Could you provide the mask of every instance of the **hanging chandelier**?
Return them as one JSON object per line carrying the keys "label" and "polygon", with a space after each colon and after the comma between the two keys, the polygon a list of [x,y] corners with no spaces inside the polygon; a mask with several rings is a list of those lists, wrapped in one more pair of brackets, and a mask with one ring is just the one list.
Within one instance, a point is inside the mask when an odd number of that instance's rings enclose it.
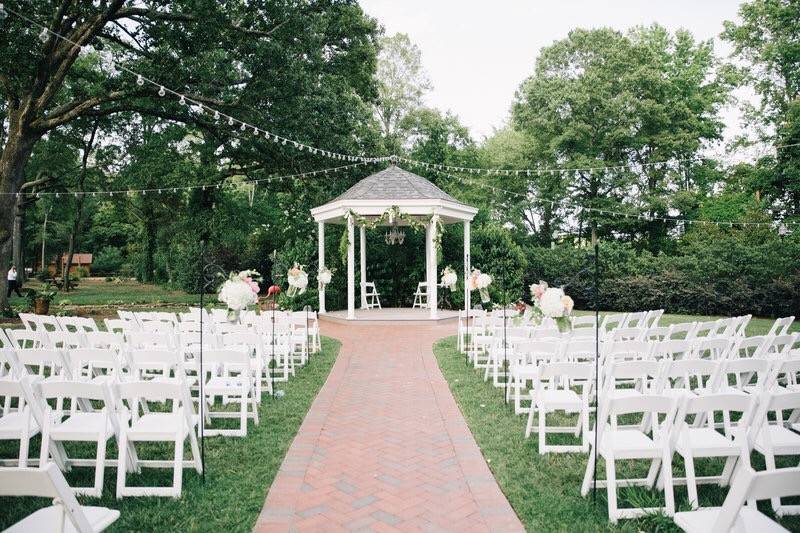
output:
{"label": "hanging chandelier", "polygon": [[404,241],[405,237],[405,233],[403,230],[399,230],[397,226],[392,226],[390,230],[385,233],[385,241],[387,245],[393,245],[397,244],[402,245]]}

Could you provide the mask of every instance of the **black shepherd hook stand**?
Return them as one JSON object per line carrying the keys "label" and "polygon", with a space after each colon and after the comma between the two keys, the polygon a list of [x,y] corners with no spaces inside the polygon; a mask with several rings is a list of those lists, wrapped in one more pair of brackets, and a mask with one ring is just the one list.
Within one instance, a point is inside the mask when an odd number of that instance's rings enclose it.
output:
{"label": "black shepherd hook stand", "polygon": [[595,404],[595,426],[594,437],[593,460],[594,464],[593,485],[593,498],[595,505],[597,501],[597,453],[599,426],[600,422],[599,417],[599,396],[600,392],[599,387],[599,329],[600,325],[599,316],[599,243],[596,238],[593,244],[594,273],[593,278],[593,294],[595,318]]}
{"label": "black shepherd hook stand", "polygon": [[206,242],[201,239],[202,283],[200,294],[200,342],[198,375],[199,381],[199,424],[202,471],[202,482],[205,483],[206,466],[204,441],[205,409],[204,384],[205,378],[203,360],[205,340],[204,331],[204,318],[205,314],[204,301],[204,296],[220,279],[225,277],[225,272],[222,267],[212,261],[207,255]]}

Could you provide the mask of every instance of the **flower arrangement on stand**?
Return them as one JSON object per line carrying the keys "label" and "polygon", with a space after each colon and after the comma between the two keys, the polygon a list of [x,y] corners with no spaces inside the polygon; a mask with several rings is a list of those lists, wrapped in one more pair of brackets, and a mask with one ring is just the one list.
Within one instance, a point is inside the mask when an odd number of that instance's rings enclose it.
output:
{"label": "flower arrangement on stand", "polygon": [[304,266],[295,263],[293,267],[288,270],[287,276],[289,287],[287,291],[287,295],[292,298],[305,292],[309,282],[308,275],[304,270]]}
{"label": "flower arrangement on stand", "polygon": [[258,283],[261,279],[261,275],[256,270],[244,270],[237,273],[233,271],[219,289],[217,297],[220,302],[225,303],[228,309],[228,320],[232,322],[238,322],[241,311],[258,302],[258,295],[260,288]]}
{"label": "flower arrangement on stand", "polygon": [[478,290],[480,295],[481,300],[485,308],[490,303],[490,297],[488,287],[492,282],[492,278],[489,274],[483,273],[477,269],[473,269],[469,281],[470,291]]}
{"label": "flower arrangement on stand", "polygon": [[531,314],[534,317],[547,317],[553,319],[561,331],[565,331],[569,329],[571,323],[570,318],[574,307],[574,303],[573,299],[565,294],[562,288],[549,287],[546,282],[541,281],[537,284],[530,285],[531,296],[534,302]]}
{"label": "flower arrangement on stand", "polygon": [[456,273],[449,264],[442,270],[441,285],[445,288],[449,289],[453,293],[456,289],[458,278]]}
{"label": "flower arrangement on stand", "polygon": [[318,290],[323,291],[327,285],[331,283],[333,274],[335,273],[335,269],[330,269],[324,266],[319,269],[317,277],[318,283]]}

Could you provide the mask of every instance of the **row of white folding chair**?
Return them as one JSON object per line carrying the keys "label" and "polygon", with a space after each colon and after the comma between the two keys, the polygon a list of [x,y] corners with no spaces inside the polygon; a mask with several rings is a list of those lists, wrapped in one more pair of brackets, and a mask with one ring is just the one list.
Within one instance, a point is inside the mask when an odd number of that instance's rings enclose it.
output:
{"label": "row of white folding chair", "polygon": [[[42,432],[39,466],[44,468],[51,460],[63,470],[70,470],[72,466],[95,466],[94,486],[73,488],[76,493],[101,497],[106,466],[117,466],[117,499],[126,496],[161,495],[180,497],[183,465],[190,465],[202,472],[196,431],[198,423],[185,381],[175,379],[123,382],[43,381],[24,376],[18,379],[0,379],[0,396],[17,398],[18,408],[12,413],[0,418],[0,437],[4,440],[19,440],[18,467],[27,467],[29,439]],[[141,471],[142,467],[173,468],[173,483],[171,487],[127,487],[126,473]],[[172,460],[143,460],[138,457],[133,442],[173,442],[175,452]],[[64,449],[64,442],[95,442],[96,458],[71,458]],[[116,461],[106,459],[107,440],[116,439],[119,455]],[[184,442],[190,440],[192,460],[185,461],[183,455]],[[155,403],[166,406],[168,410],[147,408]],[[71,399],[69,411],[63,410],[63,401]],[[54,409],[48,401],[56,400]],[[97,403],[102,403],[102,409],[96,409]]]}
{"label": "row of white folding chair", "polygon": [[99,331],[96,322],[90,318],[63,316],[62,317],[56,316],[21,313],[19,315],[22,322],[26,329],[31,331],[52,332],[56,332],[60,331],[69,332]]}
{"label": "row of white folding chair", "polygon": [[[684,394],[678,397],[666,395],[648,395],[600,400],[598,455],[605,459],[607,480],[602,483],[608,490],[609,519],[614,523],[619,518],[631,518],[662,509],[618,509],[616,487],[639,485],[664,488],[667,514],[674,514],[673,483],[686,484],[692,509],[698,507],[697,483],[729,484],[735,467],[750,469],[750,452],[754,450],[764,456],[768,471],[776,471],[775,456],[800,455],[800,436],[780,423],[770,423],[772,416],[779,420],[782,411],[800,411],[800,393],[775,390],[755,395],[742,395],[727,393],[715,393],[699,396]],[[616,480],[615,461],[620,459],[647,459],[653,462],[646,479]],[[694,466],[695,458],[726,458],[721,475],[696,478]],[[800,506],[783,504],[778,497],[772,499],[773,510],[779,515],[800,514]],[[683,458],[686,478],[672,479],[673,457],[676,453]],[[583,496],[588,492],[594,472],[593,460],[589,455],[582,491]],[[642,424],[621,426],[617,418],[640,413]],[[714,416],[721,413],[723,433],[718,432]]]}

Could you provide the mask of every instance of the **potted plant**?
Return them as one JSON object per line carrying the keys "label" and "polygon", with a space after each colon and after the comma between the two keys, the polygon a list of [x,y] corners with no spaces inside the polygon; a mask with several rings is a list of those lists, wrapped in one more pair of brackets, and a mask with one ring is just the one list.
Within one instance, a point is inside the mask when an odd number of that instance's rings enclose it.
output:
{"label": "potted plant", "polygon": [[45,315],[49,313],[49,309],[50,303],[57,293],[57,290],[53,288],[51,284],[48,283],[39,289],[27,289],[26,294],[29,304],[34,309],[34,313],[40,315]]}

